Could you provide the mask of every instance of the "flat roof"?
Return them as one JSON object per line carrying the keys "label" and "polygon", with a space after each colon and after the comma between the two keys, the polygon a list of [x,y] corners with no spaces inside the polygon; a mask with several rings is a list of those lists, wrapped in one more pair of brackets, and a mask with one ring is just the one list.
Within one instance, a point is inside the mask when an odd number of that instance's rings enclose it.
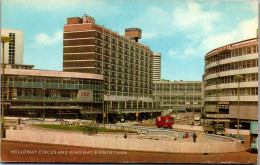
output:
{"label": "flat roof", "polygon": [[202,81],[153,81],[153,84],[171,84],[176,83],[181,84],[194,83],[202,83]]}
{"label": "flat roof", "polygon": [[87,73],[69,72],[58,71],[44,70],[30,69],[32,70],[22,69],[17,69],[9,68],[5,68],[5,74],[12,75],[23,75],[30,76],[47,77],[53,77],[70,78],[81,78],[90,79],[103,80],[103,75],[97,74]]}

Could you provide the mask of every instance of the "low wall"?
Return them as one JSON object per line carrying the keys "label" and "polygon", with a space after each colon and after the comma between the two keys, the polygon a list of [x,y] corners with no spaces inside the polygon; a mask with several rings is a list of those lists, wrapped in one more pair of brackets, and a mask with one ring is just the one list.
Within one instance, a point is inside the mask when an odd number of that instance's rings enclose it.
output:
{"label": "low wall", "polygon": [[[250,135],[250,130],[241,130],[240,128],[239,133],[241,135]],[[237,133],[237,129],[225,129],[226,133]]]}
{"label": "low wall", "polygon": [[179,129],[190,130],[199,131],[203,131],[202,126],[197,126],[185,125],[177,124],[173,124],[173,127],[171,128],[175,129]]}
{"label": "low wall", "polygon": [[93,136],[84,135],[81,133],[64,133],[48,131],[24,130],[7,130],[7,140],[27,141],[34,142],[54,144],[72,145],[77,146],[82,146],[100,148],[115,149],[122,150],[145,151],[175,153],[219,153],[238,152],[242,150],[241,143],[237,142],[199,142],[195,143],[191,142],[166,141],[161,140],[141,139],[125,139],[119,135],[121,137],[115,137]]}

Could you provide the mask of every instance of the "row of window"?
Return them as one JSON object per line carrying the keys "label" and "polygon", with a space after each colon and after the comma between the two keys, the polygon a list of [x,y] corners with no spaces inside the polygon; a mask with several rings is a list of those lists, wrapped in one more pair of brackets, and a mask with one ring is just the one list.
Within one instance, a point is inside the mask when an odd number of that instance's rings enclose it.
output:
{"label": "row of window", "polygon": [[10,36],[11,40],[9,43],[9,50],[8,63],[10,64],[14,64],[15,62],[15,33],[9,33],[9,38]]}
{"label": "row of window", "polygon": [[[220,91],[219,95],[221,100],[221,96],[237,96],[238,94],[238,89],[236,88],[230,88],[230,89],[214,90],[209,90],[205,92],[206,97],[216,97],[218,96],[218,92]],[[254,95],[258,95],[258,87],[251,87],[249,88],[240,88],[240,96],[247,96]]]}
{"label": "row of window", "polygon": [[205,75],[213,74],[216,73],[225,71],[241,69],[254,67],[258,67],[258,59],[251,59],[253,60],[248,60],[235,62],[222,65],[220,65],[210,68],[206,70],[205,71]]}
{"label": "row of window", "polygon": [[123,65],[125,63],[126,66],[128,62],[129,63],[136,64],[141,64],[147,67],[149,66],[152,67],[153,65],[153,59],[147,60],[146,61],[132,58],[124,56],[126,57],[124,58],[120,57],[120,58],[111,57],[104,55],[103,54],[103,59],[101,54],[100,55],[96,54],[95,57],[95,59],[99,60],[101,62],[103,60],[103,62],[109,62],[107,63],[111,62],[113,64],[117,64],[117,63],[121,65]]}
{"label": "row of window", "polygon": [[101,54],[109,56],[116,58],[116,55],[118,55],[119,59],[121,56],[121,59],[123,55],[134,57],[137,59],[141,58],[139,59],[147,61],[149,60],[149,56],[151,58],[153,58],[153,55],[151,51],[150,50],[149,54],[145,55],[140,53],[127,51],[128,50],[119,49],[119,51],[112,51],[112,49],[104,49],[102,53],[102,48],[100,47],[95,47],[95,52]]}
{"label": "row of window", "polygon": [[176,91],[181,91],[194,90],[192,89],[197,90],[201,90],[201,83],[199,84],[170,84],[172,85],[168,84],[155,84],[154,87],[155,90],[160,91],[160,90],[163,91],[171,91],[169,90]]}
{"label": "row of window", "polygon": [[250,54],[259,52],[258,51],[258,45],[251,45],[253,46],[249,46],[241,48],[230,50],[223,51],[205,60],[207,61],[206,64],[224,59],[225,59],[238,56]]}
{"label": "row of window", "polygon": [[[76,90],[62,90],[46,89],[44,92],[43,89],[33,88],[35,89],[27,88],[9,88],[8,92],[7,90],[6,93],[6,98],[7,98],[11,99],[16,98],[20,96],[32,97],[53,97],[66,98],[70,98],[72,99],[77,97],[78,91]],[[101,91],[93,91],[93,97],[96,98],[103,98],[103,95]]]}
{"label": "row of window", "polygon": [[[206,82],[206,86],[208,86],[220,84],[235,83],[239,82],[238,81],[235,77],[236,76],[224,76],[226,77],[221,77],[207,80]],[[243,75],[244,77],[245,78],[240,81],[242,82],[247,82],[254,81],[258,81],[258,73],[248,73],[250,74],[245,74]]]}
{"label": "row of window", "polygon": [[[107,35],[104,35],[104,41],[108,42],[109,44],[110,42],[110,38],[111,40],[111,44],[114,44],[123,47],[123,41],[124,43],[124,48],[129,49],[133,50],[132,51],[134,50],[133,45],[134,45],[134,43],[136,48],[137,46],[136,51],[138,51],[138,49],[142,49],[140,50],[142,54],[143,49],[146,49],[147,51],[147,48],[141,45],[135,44],[136,43],[132,41],[128,38],[124,38],[121,36],[118,37],[120,38],[114,37],[116,38],[113,38]],[[101,42],[103,41],[103,37],[103,34],[97,32],[96,34],[95,32],[95,36],[98,37],[99,40],[100,38],[102,41],[101,41],[99,41],[101,45]]]}
{"label": "row of window", "polygon": [[[126,62],[123,63],[119,62],[115,62],[115,61],[110,63],[108,62],[103,62],[103,67],[107,69],[116,70],[116,67],[119,71],[120,70],[127,72],[127,70],[132,69],[143,71],[149,72],[148,71],[152,72],[153,68],[152,67],[148,67],[147,63],[137,64]],[[100,67],[101,69],[102,65],[102,62],[98,61],[95,61],[95,65],[96,67]]]}
{"label": "row of window", "polygon": [[86,79],[78,79],[62,78],[44,77],[38,77],[30,76],[26,77],[21,75],[22,76],[9,75],[7,76],[5,76],[5,81],[8,82],[6,81],[13,82],[11,81],[18,82],[38,82],[49,83],[66,84],[70,84],[87,85],[102,85],[102,81]]}

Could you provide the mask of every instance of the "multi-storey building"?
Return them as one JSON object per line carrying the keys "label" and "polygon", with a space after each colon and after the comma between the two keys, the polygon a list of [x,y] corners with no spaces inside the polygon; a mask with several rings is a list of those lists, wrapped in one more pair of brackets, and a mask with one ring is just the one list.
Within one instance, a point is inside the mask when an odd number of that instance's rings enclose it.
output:
{"label": "multi-storey building", "polygon": [[[6,36],[11,38],[11,40],[10,42],[5,44],[5,52],[4,50],[5,56],[4,63],[9,64],[23,64],[24,43],[24,31],[22,30],[17,30],[11,29],[1,28],[1,36]],[[1,53],[1,62],[3,58],[3,53]],[[2,42],[1,44],[1,49],[2,47]]]}
{"label": "multi-storey building", "polygon": [[153,57],[153,53],[148,46],[139,43],[138,41],[141,37],[141,29],[137,28],[130,28],[125,30],[125,34],[124,36],[96,24],[94,19],[84,14],[83,18],[76,17],[67,19],[67,23],[64,27],[63,54],[63,70],[69,72],[79,72],[100,74],[104,76],[105,102],[109,104],[110,110],[122,110],[131,109],[135,112],[138,109],[148,109],[153,107],[152,98]]}
{"label": "multi-storey building", "polygon": [[160,81],[161,77],[161,53],[155,53],[154,51],[153,56],[153,81]]}
{"label": "multi-storey building", "polygon": [[[207,53],[205,57],[205,73],[204,78],[205,94],[204,98],[205,104],[205,117],[211,119],[217,120],[221,120],[225,121],[230,124],[230,127],[234,127],[238,117],[238,87],[240,84],[240,108],[239,117],[242,121],[242,125],[246,126],[248,121],[258,119],[258,38],[254,38],[245,40],[234,43],[229,44],[219,48],[213,50]],[[241,80],[237,79],[239,74]]]}
{"label": "multi-storey building", "polygon": [[10,105],[4,111],[5,115],[10,116],[44,117],[63,118],[72,118],[95,119],[102,122],[103,82],[103,77],[102,75],[87,73],[76,73],[56,71],[38,70],[33,69],[33,65],[15,65],[5,64],[4,87],[4,101],[6,105]]}
{"label": "multi-storey building", "polygon": [[202,90],[201,92],[202,82],[200,81],[174,81],[164,80],[160,81],[153,82],[154,87],[153,94],[153,95],[155,102],[159,102],[160,106],[163,107],[168,107],[166,108],[171,109],[174,111],[184,112],[191,111],[196,111],[201,112],[201,100]]}

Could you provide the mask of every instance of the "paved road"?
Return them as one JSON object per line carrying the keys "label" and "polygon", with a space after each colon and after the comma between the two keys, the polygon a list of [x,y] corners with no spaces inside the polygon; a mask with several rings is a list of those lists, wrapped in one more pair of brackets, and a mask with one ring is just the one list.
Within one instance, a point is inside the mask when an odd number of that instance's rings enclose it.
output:
{"label": "paved road", "polygon": [[[113,150],[101,149],[96,149],[84,147],[78,147],[55,145],[38,144],[21,142],[11,142],[3,141],[1,144],[2,151],[1,154],[2,161],[21,162],[64,162],[77,163],[81,162],[96,163],[242,163],[257,164],[257,154],[250,153],[245,151],[238,153],[216,154],[202,155],[204,154],[168,154],[164,153],[142,152],[134,152]],[[24,154],[24,153],[30,151],[30,153]]]}

